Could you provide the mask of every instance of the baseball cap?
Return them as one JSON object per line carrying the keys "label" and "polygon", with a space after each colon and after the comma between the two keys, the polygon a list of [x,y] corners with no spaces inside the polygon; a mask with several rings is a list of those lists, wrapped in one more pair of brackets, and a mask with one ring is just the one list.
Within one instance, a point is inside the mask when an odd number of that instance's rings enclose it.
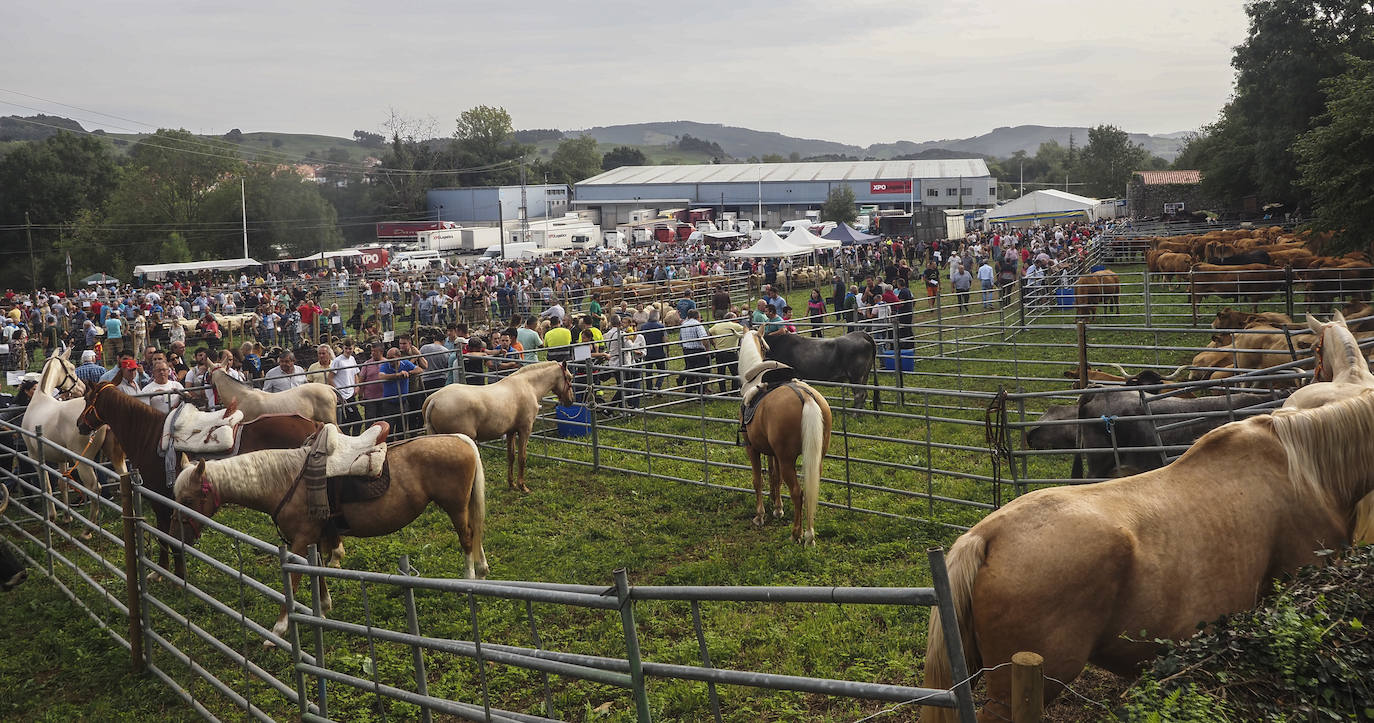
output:
{"label": "baseball cap", "polygon": [[119,361],[119,367],[123,369],[137,369],[138,365],[137,361],[133,359],[126,358]]}

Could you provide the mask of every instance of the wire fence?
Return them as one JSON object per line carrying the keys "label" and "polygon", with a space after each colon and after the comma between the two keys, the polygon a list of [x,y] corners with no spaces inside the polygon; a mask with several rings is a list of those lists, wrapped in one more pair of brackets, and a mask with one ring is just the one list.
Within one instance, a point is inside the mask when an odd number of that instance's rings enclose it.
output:
{"label": "wire fence", "polygon": [[[475,721],[547,721],[583,711],[558,708],[551,679],[561,679],[560,686],[581,682],[623,691],[641,722],[652,718],[647,691],[653,680],[689,681],[706,687],[711,718],[723,720],[720,685],[956,708],[961,721],[973,721],[973,702],[941,549],[928,550],[933,587],[880,587],[633,586],[623,568],[612,572],[608,586],[422,577],[403,554],[394,573],[324,567],[313,547],[305,559],[143,488],[135,476],[120,478],[120,504],[97,497],[96,502],[120,518],[119,534],[89,519],[40,480],[44,471],[60,480],[60,469],[44,462],[45,455],[72,454],[42,436],[5,423],[1,450],[17,467],[4,469],[3,482],[16,490],[15,503],[0,521],[18,554],[50,580],[116,642],[129,651],[135,667],[157,677],[199,715],[211,721],[225,718],[331,720],[367,712],[429,720],[434,713]],[[956,686],[946,690],[719,667],[713,660],[707,630],[713,605],[758,605],[776,614],[800,604],[940,607]],[[645,659],[638,638],[646,616],[690,616],[692,637],[667,661]],[[193,548],[145,520],[148,505],[166,505],[201,528],[201,538]],[[582,623],[599,632],[591,641],[554,646],[546,643],[568,619],[566,610],[601,619]],[[528,639],[508,641],[506,628],[493,632],[483,608],[495,608],[500,619],[525,618]],[[150,552],[163,543],[189,557],[184,578],[158,564]],[[280,607],[289,612],[289,623],[281,634],[256,622]],[[383,667],[382,647],[408,650],[408,665]],[[362,603],[346,612],[331,608],[329,586]],[[293,574],[311,581],[308,600],[297,599],[289,582]],[[109,468],[77,456],[107,478],[116,474]],[[75,532],[47,512],[49,507],[69,517]],[[511,701],[541,714],[505,709]],[[436,668],[446,671],[442,686],[430,675]]]}

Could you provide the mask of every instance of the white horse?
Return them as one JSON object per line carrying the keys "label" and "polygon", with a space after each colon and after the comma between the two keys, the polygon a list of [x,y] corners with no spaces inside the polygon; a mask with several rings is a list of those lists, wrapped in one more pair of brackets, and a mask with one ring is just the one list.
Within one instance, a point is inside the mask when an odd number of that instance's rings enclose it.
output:
{"label": "white horse", "polygon": [[[1317,337],[1312,349],[1315,360],[1315,372],[1313,382],[1295,391],[1284,403],[1285,408],[1310,409],[1353,397],[1374,386],[1374,374],[1369,369],[1367,360],[1354,336],[1349,330],[1344,317],[1338,310],[1330,322],[1323,324],[1309,314],[1307,323]],[[1357,543],[1374,543],[1374,494],[1361,500],[1356,509],[1356,523],[1354,539]]]}
{"label": "white horse", "polygon": [[211,365],[210,378],[220,405],[226,406],[235,401],[238,409],[244,413],[244,422],[250,421],[266,414],[297,414],[324,424],[336,424],[337,394],[331,386],[324,384],[306,383],[287,391],[274,393],[257,389],[228,375],[221,367]]}
{"label": "white horse", "polygon": [[[74,375],[74,367],[68,357],[71,350],[65,349],[61,354],[56,354],[45,361],[34,395],[28,404],[20,426],[32,433],[42,426],[44,440],[63,448],[65,452],[26,436],[25,442],[30,458],[43,460],[45,466],[54,467],[68,465],[75,468],[74,474],[90,492],[90,522],[98,524],[99,508],[99,481],[92,466],[75,458],[72,453],[93,460],[99,452],[104,452],[119,475],[127,474],[127,465],[124,453],[106,427],[96,429],[86,436],[78,431],[78,420],[84,410],[84,384]],[[39,473],[45,489],[51,494],[52,486],[48,470],[42,468]],[[65,401],[54,399],[54,391],[76,397]],[[64,503],[68,500],[68,487],[63,487]],[[54,518],[54,509],[49,505],[49,518]],[[90,537],[89,529],[82,537]]]}

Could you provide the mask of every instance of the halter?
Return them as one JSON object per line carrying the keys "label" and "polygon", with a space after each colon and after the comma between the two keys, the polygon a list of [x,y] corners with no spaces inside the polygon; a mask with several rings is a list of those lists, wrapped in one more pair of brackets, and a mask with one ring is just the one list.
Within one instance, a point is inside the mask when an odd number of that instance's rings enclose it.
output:
{"label": "halter", "polygon": [[[211,502],[211,507],[207,512],[196,511],[207,517],[212,517],[222,505],[222,500],[220,494],[211,484],[208,475],[202,474],[201,481],[201,492],[203,496],[208,496]],[[183,524],[190,526],[197,540],[201,535],[202,526],[199,520],[178,510],[177,516],[181,518]]]}
{"label": "halter", "polygon": [[62,376],[58,384],[53,387],[56,391],[63,395],[69,394],[81,383],[79,379],[75,377],[74,372],[68,371],[63,361],[57,361],[62,370]]}
{"label": "halter", "polygon": [[108,383],[104,383],[96,387],[96,388],[85,408],[82,413],[78,418],[79,422],[87,419],[88,415],[92,417],[99,424],[92,424],[86,422],[87,426],[94,430],[101,426],[105,426],[108,424],[100,415],[96,409],[96,403],[101,393],[115,385]]}

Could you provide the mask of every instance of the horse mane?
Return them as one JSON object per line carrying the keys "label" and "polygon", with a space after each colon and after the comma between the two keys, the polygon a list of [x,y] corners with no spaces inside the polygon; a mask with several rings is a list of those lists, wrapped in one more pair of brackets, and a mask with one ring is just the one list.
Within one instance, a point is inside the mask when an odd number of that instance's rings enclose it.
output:
{"label": "horse mane", "polygon": [[[204,461],[206,473],[212,483],[227,500],[259,496],[285,486],[299,473],[309,450],[303,447],[262,450],[221,459]],[[178,471],[173,491],[176,496],[180,497],[193,476],[191,472],[201,463],[194,463]]]}
{"label": "horse mane", "polygon": [[[98,400],[113,407],[113,415],[100,415],[108,421],[109,416],[117,415],[127,422],[119,426],[116,436],[120,441],[120,446],[128,453],[135,455],[147,454],[155,456],[166,415],[151,406],[123,392],[113,382],[100,382],[91,393],[99,395]],[[144,475],[163,476],[162,464],[155,464]],[[166,480],[166,484],[170,485],[171,480]]]}
{"label": "horse mane", "polygon": [[212,383],[215,378],[216,372],[225,379],[235,385],[248,389],[255,389],[251,384],[240,380],[229,374],[220,366],[215,365],[210,368],[210,376]]}
{"label": "horse mane", "polygon": [[551,364],[558,364],[558,362],[550,361],[546,361],[523,365],[508,375],[508,377],[518,376],[526,373],[534,369],[545,369]]}
{"label": "horse mane", "polygon": [[1353,500],[1359,482],[1369,476],[1374,468],[1374,446],[1369,443],[1374,437],[1374,388],[1352,397],[1309,409],[1281,408],[1272,412],[1272,425],[1287,455],[1289,476],[1293,483],[1313,495]]}

